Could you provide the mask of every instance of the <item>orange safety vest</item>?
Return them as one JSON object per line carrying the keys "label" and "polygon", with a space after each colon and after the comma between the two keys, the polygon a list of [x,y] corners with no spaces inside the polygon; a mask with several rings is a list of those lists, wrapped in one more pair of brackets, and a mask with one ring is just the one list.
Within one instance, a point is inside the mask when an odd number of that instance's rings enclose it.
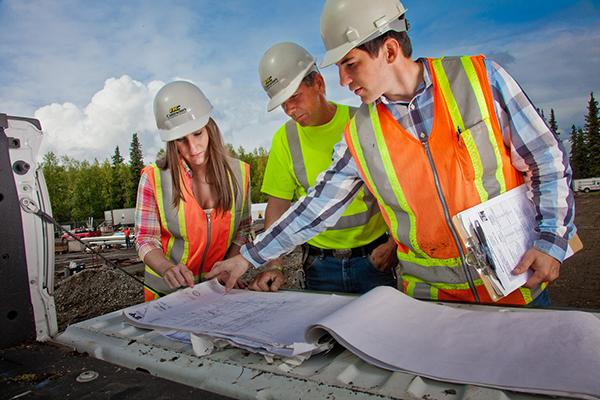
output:
{"label": "orange safety vest", "polygon": [[[429,137],[423,132],[419,140],[400,126],[383,105],[363,104],[354,118],[345,128],[345,139],[367,185],[377,199],[383,215],[398,246],[404,292],[416,298],[493,303],[475,269],[466,264],[466,251],[451,221],[452,216],[520,185],[523,181],[522,174],[512,166],[509,147],[504,144],[502,133],[494,109],[493,99],[482,56],[468,57],[451,57],[427,60],[432,73],[434,94],[434,123]],[[531,290],[521,288],[498,302],[509,304],[527,304],[543,291],[544,285]]]}
{"label": "orange safety vest", "polygon": [[[183,179],[183,197],[177,210],[172,208],[172,182],[170,170],[161,170],[155,163],[144,168],[153,189],[160,215],[161,235],[160,240],[165,257],[173,264],[183,263],[193,272],[195,283],[200,282],[202,276],[209,272],[215,262],[222,260],[234,239],[239,227],[244,209],[250,207],[249,191],[250,179],[249,165],[238,160],[232,159],[233,170],[242,186],[242,192],[233,201],[232,209],[223,214],[218,213],[214,208],[209,215],[200,207],[192,194],[192,190],[187,179]],[[163,278],[146,265],[145,270],[145,282],[159,293],[170,293],[176,290],[169,289],[164,282]],[[157,293],[145,288],[145,300],[149,301],[159,297]],[[186,175],[181,164],[182,176]]]}

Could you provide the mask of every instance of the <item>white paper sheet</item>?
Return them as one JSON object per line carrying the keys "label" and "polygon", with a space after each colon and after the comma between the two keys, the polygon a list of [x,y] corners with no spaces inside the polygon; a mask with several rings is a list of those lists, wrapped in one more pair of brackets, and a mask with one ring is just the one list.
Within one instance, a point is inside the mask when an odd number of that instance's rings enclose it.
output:
{"label": "white paper sheet", "polygon": [[571,396],[575,394],[584,398],[600,398],[600,320],[590,314],[575,311],[523,312],[488,312],[463,310],[415,300],[391,288],[382,286],[376,288],[322,320],[319,324],[308,327],[305,334],[308,341],[320,335],[319,329],[326,329],[344,346],[370,363],[392,370],[405,371],[440,380],[553,395]]}
{"label": "white paper sheet", "polygon": [[304,342],[303,332],[306,327],[355,299],[354,297],[320,294],[316,295],[303,292],[281,292],[273,293],[251,292],[247,290],[232,290],[228,295],[216,279],[184,289],[154,301],[126,310],[125,317],[137,326],[194,333],[225,339],[244,347],[251,347],[260,345],[268,352],[289,357],[298,355],[299,349],[315,353],[326,350],[328,346],[309,344],[297,345]]}
{"label": "white paper sheet", "polygon": [[527,188],[524,184],[514,189],[458,214],[458,217],[470,236],[475,237],[474,228],[476,221],[481,225],[489,246],[496,268],[496,273],[503,286],[500,290],[506,295],[523,285],[533,274],[532,269],[520,275],[513,274],[512,271],[518,264],[527,250],[532,247],[534,242],[539,237],[536,232],[535,209],[532,202],[526,196]]}
{"label": "white paper sheet", "polygon": [[[218,338],[236,346],[265,355],[268,359],[281,350],[282,357],[292,356],[296,363],[319,351],[310,349],[324,334],[329,333],[341,344],[366,361],[385,369],[403,371],[438,380],[550,395],[600,400],[600,320],[589,313],[574,311],[515,311],[499,312],[492,308],[488,312],[460,309],[415,300],[390,287],[378,287],[358,298],[301,292],[264,293],[241,290],[226,295],[217,281],[210,281],[125,311],[124,316],[134,324],[193,332]],[[198,351],[203,354],[210,350],[210,342],[200,341]]]}

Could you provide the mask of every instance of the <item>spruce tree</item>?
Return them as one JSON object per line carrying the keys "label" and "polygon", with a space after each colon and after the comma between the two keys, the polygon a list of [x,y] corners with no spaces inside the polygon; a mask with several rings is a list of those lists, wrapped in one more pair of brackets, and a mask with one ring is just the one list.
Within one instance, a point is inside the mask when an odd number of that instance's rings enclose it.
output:
{"label": "spruce tree", "polygon": [[139,183],[141,172],[144,167],[144,164],[142,150],[142,146],[138,138],[137,133],[134,133],[132,139],[130,147],[130,161],[131,181],[129,193],[130,197],[128,203],[131,204],[135,204],[137,193],[137,188]]}
{"label": "spruce tree", "polygon": [[109,189],[111,209],[123,209],[126,201],[126,183],[122,180],[123,175],[121,170],[124,166],[123,164],[124,158],[122,157],[118,146],[116,146],[115,152],[112,158],[112,165],[110,177],[110,184]]}
{"label": "spruce tree", "polygon": [[588,113],[585,117],[585,122],[583,130],[584,133],[585,143],[588,149],[588,176],[585,177],[600,177],[600,127],[598,103],[595,99],[592,91],[588,105]]}
{"label": "spruce tree", "polygon": [[573,179],[579,179],[587,177],[587,148],[584,143],[584,137],[582,129],[572,125],[572,130],[570,136],[571,145],[570,162],[573,173]]}
{"label": "spruce tree", "polygon": [[112,157],[112,163],[113,167],[115,167],[119,164],[122,164],[124,160],[120,153],[119,146],[117,145],[115,149],[115,152],[113,156]]}
{"label": "spruce tree", "polygon": [[550,116],[550,118],[548,122],[550,130],[551,130],[557,139],[558,140],[560,141],[558,130],[558,126],[557,122],[555,118],[555,114],[553,109],[551,109]]}

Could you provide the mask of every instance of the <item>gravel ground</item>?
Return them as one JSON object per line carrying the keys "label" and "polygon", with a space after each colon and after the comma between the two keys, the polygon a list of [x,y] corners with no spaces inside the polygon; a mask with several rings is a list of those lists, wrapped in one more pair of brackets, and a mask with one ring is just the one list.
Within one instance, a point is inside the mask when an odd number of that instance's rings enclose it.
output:
{"label": "gravel ground", "polygon": [[[107,267],[106,262],[85,252],[57,254],[55,264],[55,301],[58,317],[59,330],[64,330],[70,324],[91,318],[143,302],[144,298],[142,285],[126,274],[112,267]],[[560,278],[548,286],[553,306],[600,310],[600,269],[597,264],[600,257],[600,194],[577,194],[575,198],[576,202],[576,224],[579,229],[579,235],[584,245],[584,249],[565,261],[562,266]],[[143,279],[142,265],[134,249],[115,248],[102,251],[102,255],[123,266]],[[301,261],[301,252],[299,248],[284,258],[284,271],[285,282],[283,288],[300,288],[295,281],[296,273]],[[72,260],[77,264],[85,264],[85,270],[64,278],[64,269]],[[243,277],[248,283],[262,268],[249,270]]]}

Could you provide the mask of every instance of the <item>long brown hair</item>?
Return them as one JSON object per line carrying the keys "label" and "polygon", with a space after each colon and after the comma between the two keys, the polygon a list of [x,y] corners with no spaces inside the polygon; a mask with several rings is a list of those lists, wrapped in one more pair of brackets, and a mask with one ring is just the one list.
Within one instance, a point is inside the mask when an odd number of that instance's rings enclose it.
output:
{"label": "long brown hair", "polygon": [[[209,137],[207,156],[206,180],[209,184],[214,185],[217,196],[215,209],[220,213],[224,214],[232,208],[234,198],[238,196],[241,190],[241,184],[233,171],[230,154],[224,142],[219,128],[214,120],[210,118],[206,126]],[[163,170],[169,169],[172,177],[172,190],[173,194],[172,207],[177,209],[183,197],[182,185],[189,192],[188,187],[182,183],[184,178],[180,165],[181,159],[174,140],[167,142],[165,156],[157,161],[157,166]]]}

